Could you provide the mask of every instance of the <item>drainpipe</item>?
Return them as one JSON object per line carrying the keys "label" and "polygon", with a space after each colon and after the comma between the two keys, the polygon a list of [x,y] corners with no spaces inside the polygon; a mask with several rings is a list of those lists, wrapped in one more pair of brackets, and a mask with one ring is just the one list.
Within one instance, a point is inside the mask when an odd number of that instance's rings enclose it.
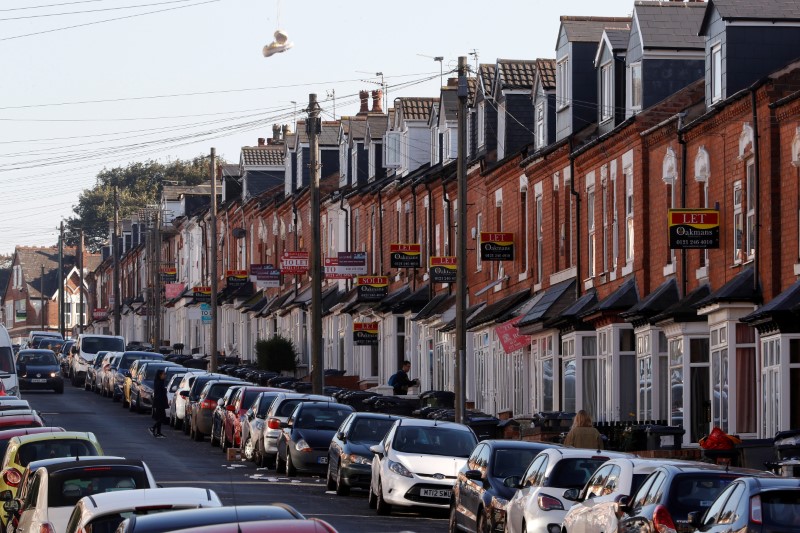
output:
{"label": "drainpipe", "polygon": [[[298,218],[297,211],[296,198],[297,197],[293,196],[292,201],[292,211],[294,232],[294,251],[298,251],[298,226],[297,222]],[[297,290],[298,276],[296,273],[293,277],[294,277],[294,284],[293,288],[296,294]]]}
{"label": "drainpipe", "polygon": [[[413,182],[411,188],[412,195],[413,201],[413,212],[412,216],[414,236],[414,241],[416,240],[417,230],[417,200],[416,189],[417,183]],[[415,268],[412,284],[412,291],[416,290],[417,275],[417,271]]]}
{"label": "drainpipe", "polygon": [[[433,217],[433,206],[430,186],[427,180],[424,185],[427,192],[428,204],[427,222],[428,234],[426,237],[426,244],[428,248],[428,257],[432,256],[433,249],[432,246],[432,240],[428,237],[433,233],[431,232]],[[434,297],[434,284],[429,281],[429,300]]]}
{"label": "drainpipe", "polygon": [[[678,122],[677,126],[678,142],[681,147],[681,207],[686,209],[687,167],[687,161],[688,147],[682,132],[683,122],[688,113],[682,112],[678,114]],[[688,280],[687,249],[681,249],[681,277],[682,295],[685,296],[687,294]]]}
{"label": "drainpipe", "polygon": [[576,176],[575,178],[574,164],[575,156],[573,151],[574,145],[574,134],[570,134],[569,139],[569,157],[570,179],[570,192],[575,199],[576,205],[575,209],[576,217],[575,237],[576,249],[576,260],[575,264],[576,268],[576,299],[581,296],[581,256],[580,207],[581,198],[575,187]]}
{"label": "drainpipe", "polygon": [[[347,215],[344,217],[345,225],[345,249],[350,252],[350,209],[344,207],[344,194],[340,194],[340,199],[339,210]],[[350,284],[350,280],[346,280],[346,286],[349,290]]]}
{"label": "drainpipe", "polygon": [[384,275],[384,260],[383,262],[384,249],[383,216],[382,197],[380,188],[378,190],[378,204],[379,210],[378,214],[379,234],[379,271],[380,275]]}
{"label": "drainpipe", "polygon": [[443,200],[447,205],[446,209],[448,225],[445,229],[447,238],[448,245],[447,250],[447,254],[450,255],[451,253],[451,249],[450,245],[451,239],[451,202],[448,197],[444,180],[443,180],[441,185],[443,193]]}
{"label": "drainpipe", "polygon": [[758,292],[759,286],[759,275],[760,261],[759,262],[760,239],[760,165],[758,124],[757,103],[756,88],[755,86],[750,89],[751,95],[753,130],[754,173],[755,189],[755,201],[756,205],[755,214],[756,218],[755,222],[754,235],[753,285],[754,293]]}

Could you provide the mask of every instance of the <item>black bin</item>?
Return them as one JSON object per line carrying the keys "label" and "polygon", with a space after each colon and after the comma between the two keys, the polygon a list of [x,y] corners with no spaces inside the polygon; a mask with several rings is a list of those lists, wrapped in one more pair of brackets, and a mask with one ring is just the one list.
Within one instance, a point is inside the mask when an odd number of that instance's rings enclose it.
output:
{"label": "black bin", "polygon": [[431,390],[419,394],[419,408],[430,407],[453,409],[455,405],[455,396],[453,392],[449,391]]}
{"label": "black bin", "polygon": [[680,450],[682,447],[682,438],[685,433],[685,429],[679,426],[669,426],[649,425],[645,430],[647,441],[647,450]]}

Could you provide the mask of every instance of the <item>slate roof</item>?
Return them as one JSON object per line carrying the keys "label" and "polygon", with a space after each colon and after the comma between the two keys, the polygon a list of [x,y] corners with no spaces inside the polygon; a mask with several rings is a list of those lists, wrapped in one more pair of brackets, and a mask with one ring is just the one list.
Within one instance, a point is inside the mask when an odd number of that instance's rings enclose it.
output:
{"label": "slate roof", "polygon": [[567,37],[570,42],[591,42],[596,43],[600,41],[604,30],[610,28],[625,29],[629,28],[631,20],[629,17],[585,17],[563,16],[559,19]]}
{"label": "slate roof", "polygon": [[455,304],[455,295],[449,295],[446,293],[440,293],[433,297],[411,320],[415,321],[427,319],[433,316],[440,315]]}
{"label": "slate roof", "polygon": [[[28,299],[41,298],[40,288],[43,288],[44,296],[48,298],[54,295],[60,285],[58,277],[58,247],[32,247],[18,246],[15,250],[17,264],[21,266],[24,280],[27,287]],[[66,276],[70,269],[76,265],[76,247],[64,247],[64,272]],[[102,257],[97,254],[84,254],[84,269],[88,272],[94,271],[102,261]],[[41,271],[42,265],[44,269],[44,278],[42,278]]]}
{"label": "slate roof", "polygon": [[[545,290],[541,297],[517,324],[517,328],[545,320],[550,311],[555,311],[554,307],[559,307],[555,305],[570,288],[574,289],[575,280],[572,279],[563,281],[552,286]],[[565,305],[560,307],[559,311],[574,303],[574,295],[573,299],[565,298]],[[575,291],[572,291],[573,296]]]}
{"label": "slate roof", "polygon": [[284,166],[284,146],[282,145],[271,145],[251,147],[241,147],[241,159],[244,166]]}
{"label": "slate roof", "polygon": [[536,70],[543,87],[546,90],[555,90],[556,86],[556,63],[555,59],[545,59],[541,58],[536,60]]}
{"label": "slate roof", "polygon": [[[636,1],[634,15],[637,21],[644,49],[662,48],[677,49],[705,49],[704,37],[698,35],[706,9],[706,4],[702,2],[690,2]],[[758,0],[749,0],[753,4],[758,4]]]}
{"label": "slate roof", "polygon": [[371,139],[381,139],[388,128],[389,123],[387,115],[368,115],[367,120]]}
{"label": "slate roof", "polygon": [[496,65],[494,64],[479,64],[479,76],[482,82],[482,90],[485,95],[491,95],[495,77]]}
{"label": "slate roof", "polygon": [[434,103],[438,102],[439,98],[417,97],[401,97],[398,102],[401,108],[403,117],[406,120],[421,120],[426,121],[429,119],[431,107]]}
{"label": "slate roof", "polygon": [[625,50],[627,49],[629,39],[630,31],[623,29],[606,29],[605,34],[610,45],[612,51]]}
{"label": "slate roof", "polygon": [[223,164],[221,173],[223,177],[235,177],[237,178],[241,176],[240,168],[238,164]]}
{"label": "slate roof", "polygon": [[498,59],[496,74],[497,78],[496,82],[501,89],[528,89],[533,87],[536,74],[536,60],[520,60]]}
{"label": "slate roof", "polygon": [[710,294],[710,288],[708,284],[704,284],[691,291],[681,300],[670,306],[661,313],[651,317],[651,322],[655,324],[661,321],[671,319],[677,322],[695,322],[707,320],[705,316],[699,316],[696,311],[696,303],[703,300]]}
{"label": "slate roof", "polygon": [[[339,129],[340,125],[339,121],[323,121],[319,138],[319,146],[338,146]],[[297,136],[297,140],[301,143],[307,144],[309,140],[306,130],[305,121],[298,121],[297,126],[298,131],[293,134]]]}
{"label": "slate roof", "polygon": [[623,283],[617,289],[604,299],[598,303],[596,307],[585,312],[587,314],[600,311],[624,310],[628,310],[632,307],[637,304],[639,300],[635,277],[631,277]]}
{"label": "slate roof", "polygon": [[178,200],[181,195],[189,194],[198,195],[211,195],[212,189],[210,181],[208,182],[210,183],[187,186],[176,186],[168,185],[163,187],[162,194],[162,199],[171,200]]}
{"label": "slate roof", "polygon": [[762,306],[740,320],[745,323],[761,321],[774,315],[785,314],[792,314],[797,310],[800,303],[800,279],[792,285],[766,304]]}
{"label": "slate roof", "polygon": [[366,116],[353,116],[344,118],[342,120],[346,120],[348,124],[348,138],[350,141],[355,140],[361,140],[365,139],[366,129]]}
{"label": "slate roof", "polygon": [[584,314],[585,310],[594,308],[597,303],[597,294],[595,288],[591,288],[557,316],[545,322],[545,327],[558,327],[565,324],[579,322],[578,316]]}
{"label": "slate roof", "polygon": [[696,309],[702,307],[720,302],[761,302],[761,297],[760,283],[758,290],[754,286],[754,271],[752,266],[743,270],[728,282],[695,305]]}
{"label": "slate roof", "polygon": [[458,102],[457,87],[448,87],[441,90],[441,103],[440,107],[443,111],[447,120],[456,120],[457,118]]}
{"label": "slate roof", "polygon": [[466,322],[466,329],[469,330],[480,326],[489,322],[493,321],[511,308],[517,305],[530,296],[530,289],[524,289],[503,298],[493,303],[488,305],[482,309],[474,316],[469,318]]}
{"label": "slate roof", "polygon": [[748,19],[753,20],[772,20],[800,19],[800,4],[795,0],[708,0],[706,13],[710,12],[713,4],[722,18],[726,20]]}
{"label": "slate roof", "polygon": [[644,298],[627,310],[619,314],[620,316],[631,322],[647,321],[650,317],[657,315],[676,303],[680,300],[677,282],[674,278],[670,278]]}

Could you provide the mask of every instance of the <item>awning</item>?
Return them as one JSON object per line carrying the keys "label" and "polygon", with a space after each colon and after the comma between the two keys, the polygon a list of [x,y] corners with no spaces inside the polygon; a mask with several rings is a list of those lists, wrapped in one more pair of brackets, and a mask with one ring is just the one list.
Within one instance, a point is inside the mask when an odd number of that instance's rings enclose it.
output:
{"label": "awning", "polygon": [[425,285],[412,292],[400,301],[393,305],[391,311],[396,314],[402,314],[410,311],[416,313],[426,306],[429,301],[429,295],[430,289],[428,285]]}
{"label": "awning", "polygon": [[625,311],[637,304],[639,300],[635,277],[630,277],[608,296],[597,303],[597,305],[584,311],[579,317],[584,320],[593,320],[605,316],[617,314],[621,311]]}
{"label": "awning", "polygon": [[425,320],[440,315],[455,304],[455,295],[444,293],[435,295],[411,320],[414,321]]}
{"label": "awning", "polygon": [[724,285],[696,304],[697,309],[722,302],[744,302],[761,303],[762,299],[762,295],[760,282],[758,288],[754,288],[754,269],[751,267],[742,271]]}
{"label": "awning", "polygon": [[778,331],[782,333],[800,333],[800,279],[769,302],[739,320],[757,327],[761,334],[774,331]]}
{"label": "awning", "polygon": [[270,315],[279,309],[280,309],[284,302],[288,299],[293,295],[293,291],[289,289],[289,291],[277,296],[269,303],[262,309],[258,316],[265,317]]}
{"label": "awning", "polygon": [[411,289],[407,286],[405,286],[389,294],[384,298],[375,304],[374,308],[376,312],[383,313],[391,311],[394,305],[395,305],[411,294]]}
{"label": "awning", "polygon": [[552,286],[544,291],[539,299],[528,311],[516,325],[520,329],[520,333],[527,334],[533,333],[542,329],[544,322],[551,318],[555,318],[560,312],[567,308],[575,302],[574,292],[575,280],[571,279],[563,281]]}
{"label": "awning", "polygon": [[493,303],[486,306],[473,316],[467,319],[466,324],[466,329],[471,330],[477,328],[482,325],[495,320],[508,310],[517,305],[530,296],[530,289],[525,289],[507,296]]}
{"label": "awning", "polygon": [[234,308],[243,312],[249,312],[253,306],[261,302],[261,300],[266,300],[263,290],[259,290],[249,298],[236,305]]}
{"label": "awning", "polygon": [[568,331],[568,330],[581,329],[582,320],[580,318],[586,310],[595,308],[597,301],[597,297],[596,290],[592,288],[576,300],[573,304],[568,307],[557,316],[544,322],[545,328],[556,328]]}
{"label": "awning", "polygon": [[680,300],[677,282],[674,278],[673,277],[661,284],[657,289],[626,311],[619,313],[621,317],[630,322],[636,327],[642,326],[650,322],[650,318],[661,313]]}
{"label": "awning", "polygon": [[707,321],[706,317],[697,314],[696,307],[697,303],[707,298],[710,293],[710,288],[708,284],[703,284],[687,294],[686,296],[660,313],[649,318],[653,324],[669,320],[679,323],[688,322],[698,322]]}
{"label": "awning", "polygon": [[233,287],[227,286],[223,288],[223,290],[218,292],[217,297],[217,305],[229,304],[234,302],[237,299],[248,299],[253,296],[255,292],[253,283],[249,282],[239,287]]}
{"label": "awning", "polygon": [[324,316],[330,313],[332,307],[338,303],[341,295],[337,283],[330,286],[325,288],[324,287],[321,294],[322,304],[322,315]]}
{"label": "awning", "polygon": [[[466,310],[466,319],[469,323],[469,319],[484,308],[486,304],[482,302],[471,307]],[[456,329],[456,318],[454,317],[443,326],[439,328],[439,331],[446,333],[450,332]]]}

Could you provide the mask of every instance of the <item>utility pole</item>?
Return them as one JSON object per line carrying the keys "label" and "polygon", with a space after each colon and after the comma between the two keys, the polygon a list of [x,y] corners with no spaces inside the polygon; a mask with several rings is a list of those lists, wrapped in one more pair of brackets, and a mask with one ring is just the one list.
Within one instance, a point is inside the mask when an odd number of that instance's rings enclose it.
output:
{"label": "utility pole", "polygon": [[211,243],[209,254],[211,262],[210,275],[211,273],[211,333],[210,338],[211,344],[210,348],[211,352],[209,367],[209,372],[216,372],[218,368],[217,354],[218,350],[218,340],[217,336],[218,330],[217,295],[218,297],[217,248],[217,195],[216,172],[216,150],[212,146],[210,154],[210,169],[212,189],[211,200]]}
{"label": "utility pole", "polygon": [[77,260],[79,267],[79,299],[78,328],[79,334],[83,334],[84,320],[84,308],[85,304],[84,299],[84,262],[83,258],[84,238],[84,232],[82,227],[80,231],[78,250],[78,256]]}
{"label": "utility pole", "polygon": [[120,335],[120,323],[121,319],[120,314],[120,277],[119,236],[119,210],[118,187],[114,184],[114,222],[113,233],[111,241],[112,245],[113,271],[113,302],[112,309],[114,324],[114,335]]}
{"label": "utility pole", "polygon": [[43,331],[46,329],[45,324],[45,306],[44,283],[44,266],[42,263],[40,266],[41,271],[40,274],[40,306],[41,328]]}
{"label": "utility pole", "polygon": [[321,131],[320,108],[317,102],[317,95],[312,92],[309,96],[308,119],[306,125],[310,148],[311,200],[311,217],[312,237],[310,274],[312,283],[311,318],[311,329],[312,335],[311,350],[312,372],[312,390],[314,394],[322,394],[324,389],[324,366],[322,350],[322,300],[321,296],[322,270],[321,262],[320,185],[321,177],[319,139]]}
{"label": "utility pole", "polygon": [[455,390],[455,422],[465,423],[466,407],[466,319],[467,293],[466,279],[467,265],[466,259],[467,197],[466,152],[466,122],[468,89],[467,84],[467,61],[466,56],[459,56],[458,61],[458,99],[457,176],[457,206],[458,210],[457,221],[457,254],[456,315],[456,354],[455,369],[456,373]]}
{"label": "utility pole", "polygon": [[161,214],[161,210],[160,205],[156,205],[154,217],[154,240],[153,244],[154,250],[155,274],[153,288],[153,310],[154,314],[153,318],[154,336],[153,346],[157,352],[160,349],[162,340],[161,323],[161,263],[160,259],[161,251],[161,236],[160,232]]}
{"label": "utility pole", "polygon": [[60,224],[59,249],[58,281],[59,285],[59,299],[58,303],[59,323],[59,331],[63,339],[66,338],[64,314],[65,306],[65,298],[64,291],[65,287],[64,280],[63,262],[64,248],[64,231],[63,220]]}

